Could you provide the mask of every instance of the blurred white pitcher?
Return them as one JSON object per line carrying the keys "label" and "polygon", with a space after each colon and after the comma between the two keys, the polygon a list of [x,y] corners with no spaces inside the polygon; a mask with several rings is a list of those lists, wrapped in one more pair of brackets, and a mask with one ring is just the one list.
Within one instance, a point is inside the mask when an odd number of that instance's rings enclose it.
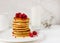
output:
{"label": "blurred white pitcher", "polygon": [[43,14],[44,10],[41,6],[35,6],[31,8],[31,14],[32,12],[31,17],[31,22],[32,28],[37,29],[41,29],[40,25],[41,19],[41,15]]}
{"label": "blurred white pitcher", "polygon": [[9,28],[9,21],[7,13],[0,13],[0,31],[1,31],[5,30]]}

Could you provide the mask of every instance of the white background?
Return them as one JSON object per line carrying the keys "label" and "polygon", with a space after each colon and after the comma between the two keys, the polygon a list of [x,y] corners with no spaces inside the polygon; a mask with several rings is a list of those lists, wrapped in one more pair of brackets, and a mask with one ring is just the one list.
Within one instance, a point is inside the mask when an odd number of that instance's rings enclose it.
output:
{"label": "white background", "polygon": [[[31,8],[34,6],[38,6],[37,5],[41,6],[41,5],[46,9],[52,13],[54,15],[55,19],[54,23],[56,24],[60,24],[60,9],[59,11],[60,8],[59,7],[60,3],[59,5],[59,0],[0,0],[0,12],[4,13],[2,12],[8,13],[8,14],[11,20],[12,17],[15,13],[21,11],[19,12],[24,12],[28,14],[30,17],[31,15],[30,16],[31,12]],[[42,9],[41,10],[42,12]],[[43,11],[43,13],[44,13],[44,12]]]}

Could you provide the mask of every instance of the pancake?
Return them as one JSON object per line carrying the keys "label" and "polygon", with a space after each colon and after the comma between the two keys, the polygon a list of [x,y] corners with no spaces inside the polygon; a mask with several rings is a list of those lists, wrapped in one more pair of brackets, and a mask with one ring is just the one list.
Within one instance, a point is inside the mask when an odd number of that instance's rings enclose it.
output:
{"label": "pancake", "polygon": [[31,32],[26,31],[28,32],[12,32],[15,34],[27,34]]}
{"label": "pancake", "polygon": [[24,25],[26,26],[22,25],[24,26],[20,25],[13,25],[13,28],[26,28],[30,26]]}
{"label": "pancake", "polygon": [[29,25],[24,25],[22,24],[18,25],[16,24],[11,26],[16,27],[29,27]]}
{"label": "pancake", "polygon": [[13,30],[14,32],[18,31],[19,32],[26,32],[31,30],[29,29],[27,30]]}
{"label": "pancake", "polygon": [[29,27],[22,27],[24,28],[20,27],[13,27],[13,29],[19,29],[17,30],[21,29],[19,30],[24,29],[29,29]]}
{"label": "pancake", "polygon": [[29,21],[23,22],[13,20],[15,21],[12,22],[17,23],[29,23]]}
{"label": "pancake", "polygon": [[13,34],[18,35],[29,35],[29,33],[24,33],[26,34],[20,33],[21,34],[17,33],[13,33]]}
{"label": "pancake", "polygon": [[27,30],[31,30],[28,28],[13,28],[13,30],[25,30],[23,31]]}
{"label": "pancake", "polygon": [[13,23],[13,25],[29,25],[29,23]]}
{"label": "pancake", "polygon": [[23,37],[29,37],[29,35],[16,35],[13,34],[16,38],[20,37],[18,38]]}
{"label": "pancake", "polygon": [[26,20],[19,18],[14,17],[13,23],[14,21],[19,22],[21,23],[22,21],[22,23],[27,22],[29,22],[29,18],[26,19]]}

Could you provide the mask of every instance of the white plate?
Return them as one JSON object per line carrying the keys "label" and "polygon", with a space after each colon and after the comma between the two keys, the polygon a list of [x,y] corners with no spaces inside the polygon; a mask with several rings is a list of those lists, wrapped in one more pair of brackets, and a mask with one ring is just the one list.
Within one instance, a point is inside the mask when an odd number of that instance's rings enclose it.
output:
{"label": "white plate", "polygon": [[42,40],[44,39],[44,34],[40,32],[38,35],[38,36],[31,38],[32,37],[20,38],[14,38],[12,35],[12,29],[8,30],[7,30],[3,32],[0,32],[0,41],[11,42],[22,42],[35,41],[39,39]]}

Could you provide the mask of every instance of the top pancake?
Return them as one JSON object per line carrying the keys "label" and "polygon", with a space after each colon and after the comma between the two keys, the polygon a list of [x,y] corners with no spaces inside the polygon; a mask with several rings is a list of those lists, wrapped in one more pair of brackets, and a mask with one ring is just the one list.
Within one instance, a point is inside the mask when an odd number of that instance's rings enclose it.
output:
{"label": "top pancake", "polygon": [[28,23],[29,22],[29,18],[25,19],[17,18],[15,16],[13,22],[17,23],[21,22],[19,23]]}

